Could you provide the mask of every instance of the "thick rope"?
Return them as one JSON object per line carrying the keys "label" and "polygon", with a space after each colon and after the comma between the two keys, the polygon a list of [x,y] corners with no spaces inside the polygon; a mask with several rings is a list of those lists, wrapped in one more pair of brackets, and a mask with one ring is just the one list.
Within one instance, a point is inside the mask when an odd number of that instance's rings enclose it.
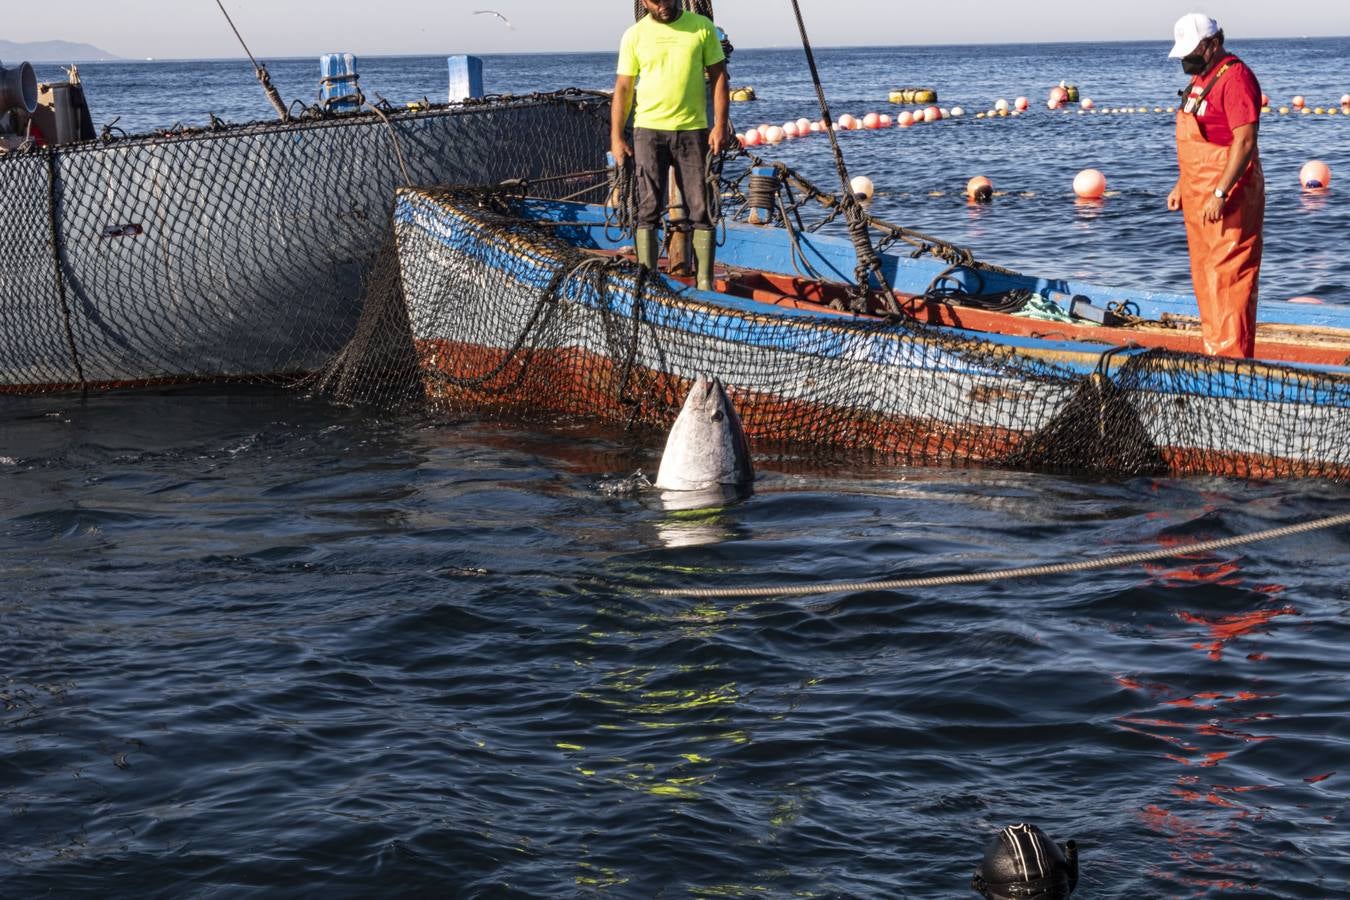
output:
{"label": "thick rope", "polygon": [[230,27],[254,66],[255,74],[264,90],[266,96],[277,112],[281,121],[289,121],[291,117],[276,88],[271,82],[266,67],[258,62],[249,49],[225,7],[222,0],[217,0],[217,4]]}
{"label": "thick rope", "polygon": [[1152,550],[1068,563],[1032,566],[991,571],[916,578],[871,581],[831,582],[809,585],[756,586],[735,588],[664,588],[651,591],[656,596],[702,598],[757,598],[783,596],[803,596],[844,592],[889,591],[936,587],[1038,577],[1111,568],[1211,551],[1290,536],[1350,524],[1350,513],[1242,535]]}
{"label": "thick rope", "polygon": [[858,262],[855,274],[859,289],[865,293],[870,290],[872,277],[876,280],[878,289],[889,312],[898,313],[895,298],[882,270],[881,264],[871,243],[868,231],[868,218],[860,203],[854,195],[841,149],[836,134],[801,12],[797,0],[791,0],[803,47],[823,118],[823,129],[829,138],[842,187],[841,203],[851,241],[854,246]]}

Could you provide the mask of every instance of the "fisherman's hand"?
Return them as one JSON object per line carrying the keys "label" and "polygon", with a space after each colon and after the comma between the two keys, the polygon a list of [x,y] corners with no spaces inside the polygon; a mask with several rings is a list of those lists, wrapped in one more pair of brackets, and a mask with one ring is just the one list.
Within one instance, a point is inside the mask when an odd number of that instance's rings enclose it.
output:
{"label": "fisherman's hand", "polygon": [[1206,202],[1202,211],[1202,217],[1204,222],[1209,223],[1219,222],[1223,216],[1223,208],[1226,200],[1211,196]]}
{"label": "fisherman's hand", "polygon": [[1166,201],[1168,211],[1178,211],[1182,209],[1182,203],[1180,187],[1178,184],[1169,193]]}
{"label": "fisherman's hand", "polygon": [[614,158],[615,165],[621,168],[623,167],[627,158],[632,156],[632,151],[627,141],[622,137],[614,137],[611,141],[611,153]]}
{"label": "fisherman's hand", "polygon": [[728,142],[726,129],[719,129],[715,128],[710,130],[708,139],[709,149],[713,155],[720,155],[726,150]]}

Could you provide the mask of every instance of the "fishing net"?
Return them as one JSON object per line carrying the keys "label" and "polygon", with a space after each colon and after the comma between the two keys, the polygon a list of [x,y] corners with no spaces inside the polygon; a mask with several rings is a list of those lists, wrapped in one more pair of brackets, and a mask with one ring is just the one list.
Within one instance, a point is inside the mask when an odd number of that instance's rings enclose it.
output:
{"label": "fishing net", "polygon": [[756,450],[795,448],[859,451],[887,460],[923,464],[982,464],[1105,474],[1218,473],[1255,477],[1311,476],[1345,480],[1350,473],[1350,383],[1342,376],[1163,351],[1137,352],[1112,370],[1106,354],[1092,374],[1013,350],[1004,344],[898,317],[888,319],[792,314],[754,303],[711,303],[617,254],[590,249],[595,223],[544,221],[525,199],[498,190],[403,190],[395,212],[396,260],[391,248],[371,292],[358,334],[319,384],[342,401],[421,402],[440,414],[524,420],[601,420],[635,428],[668,429],[694,377],[714,374],[726,384]]}
{"label": "fishing net", "polygon": [[229,379],[287,379],[319,368],[349,340],[360,313],[363,285],[386,238],[394,189],[400,185],[485,184],[523,178],[541,196],[566,197],[603,181],[604,151],[609,128],[607,98],[575,91],[520,97],[496,97],[454,105],[308,117],[298,121],[228,126],[213,119],[210,128],[128,137],[109,131],[97,142],[0,154],[0,392],[30,392]]}

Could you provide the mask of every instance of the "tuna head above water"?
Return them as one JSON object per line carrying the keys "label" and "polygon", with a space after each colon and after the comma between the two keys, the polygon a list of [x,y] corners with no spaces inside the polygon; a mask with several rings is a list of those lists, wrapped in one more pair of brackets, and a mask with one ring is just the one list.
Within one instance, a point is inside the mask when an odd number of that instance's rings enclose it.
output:
{"label": "tuna head above water", "polygon": [[702,491],[721,486],[745,487],[753,480],[753,471],[746,439],[739,418],[720,381],[700,376],[696,379],[670,432],[660,466],[655,486],[664,491]]}

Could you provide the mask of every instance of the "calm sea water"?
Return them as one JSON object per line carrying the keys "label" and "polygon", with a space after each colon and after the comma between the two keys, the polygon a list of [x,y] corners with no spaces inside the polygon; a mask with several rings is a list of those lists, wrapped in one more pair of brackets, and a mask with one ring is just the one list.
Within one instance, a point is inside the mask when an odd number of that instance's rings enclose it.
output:
{"label": "calm sea water", "polygon": [[[815,601],[703,602],[653,598],[648,586],[780,583],[926,574],[1064,561],[1255,530],[1345,511],[1345,488],[1309,482],[1249,483],[1219,479],[1097,481],[984,471],[810,466],[763,459],[753,498],[715,513],[668,513],[644,498],[607,496],[601,482],[657,463],[659,447],[610,432],[525,430],[343,410],[277,390],[218,388],[0,400],[0,896],[961,896],[986,841],[1000,825],[1027,820],[1083,848],[1082,897],[1350,897],[1350,642],[1349,535],[1338,531],[1106,573],[908,593],[857,593]],[[1131,285],[1185,289],[1182,225],[1161,208],[1174,173],[1167,115],[1078,116],[1037,112],[1015,120],[963,121],[842,137],[851,170],[874,178],[883,216],[967,243],[992,262]],[[934,86],[945,104],[977,109],[1070,80],[1104,106],[1166,104],[1183,81],[1161,43],[823,50],[818,55],[834,113],[884,110],[891,87]],[[1265,118],[1260,142],[1271,187],[1263,293],[1350,302],[1342,194],[1301,195],[1296,169],[1315,156],[1350,178],[1350,117]],[[213,62],[82,66],[96,121],[138,131],[219,115],[240,122],[268,114],[246,64]],[[1324,105],[1350,89],[1350,40],[1234,43],[1277,101],[1299,92]],[[800,51],[737,51],[732,81],[755,86],[762,100],[733,108],[741,127],[816,114]],[[488,89],[514,93],[610,83],[609,55],[488,57]],[[397,102],[444,92],[443,59],[364,59],[362,85]],[[819,138],[772,152],[826,186],[836,176]],[[318,64],[309,59],[270,64],[284,96],[313,98]],[[1100,205],[1076,205],[1068,184],[1088,164],[1106,171],[1114,194]],[[1004,193],[991,207],[967,208],[958,193],[971,174],[988,174]]]}

